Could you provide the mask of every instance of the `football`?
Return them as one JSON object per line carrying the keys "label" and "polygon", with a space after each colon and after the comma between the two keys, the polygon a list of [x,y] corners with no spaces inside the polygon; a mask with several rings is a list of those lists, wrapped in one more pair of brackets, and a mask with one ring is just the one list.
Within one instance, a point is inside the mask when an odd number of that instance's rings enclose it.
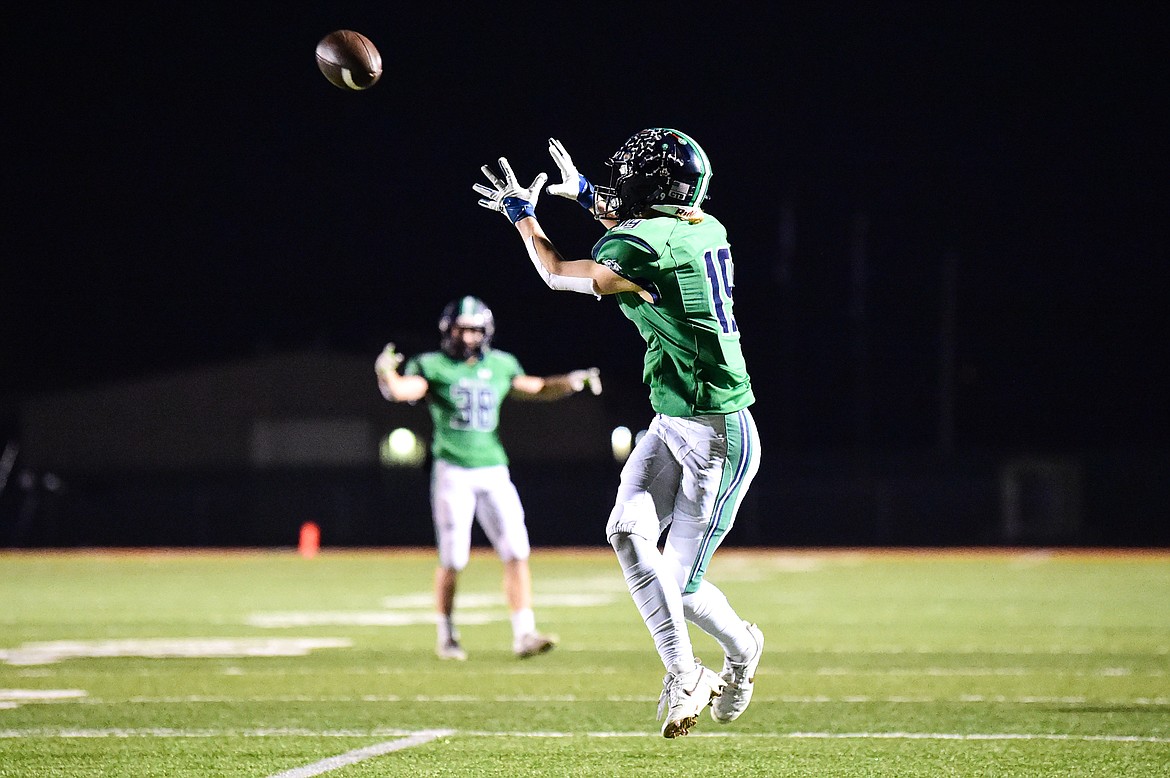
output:
{"label": "football", "polygon": [[345,90],[360,91],[373,86],[380,78],[382,71],[382,61],[380,53],[371,41],[362,34],[349,30],[337,30],[325,36],[316,46],[316,58],[319,69],[332,84]]}

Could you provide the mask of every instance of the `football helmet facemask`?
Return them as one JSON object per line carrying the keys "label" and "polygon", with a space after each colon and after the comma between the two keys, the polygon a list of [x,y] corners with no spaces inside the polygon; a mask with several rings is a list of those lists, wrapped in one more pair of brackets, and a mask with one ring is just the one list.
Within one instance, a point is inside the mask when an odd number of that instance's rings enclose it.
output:
{"label": "football helmet facemask", "polygon": [[[465,360],[475,357],[482,357],[485,350],[489,347],[494,331],[494,317],[489,307],[479,298],[468,295],[447,304],[443,310],[438,324],[441,335],[441,350],[454,359]],[[456,328],[475,329],[482,330],[484,336],[477,347],[469,347],[461,337],[456,337]]]}
{"label": "football helmet facemask", "polygon": [[679,131],[666,128],[649,128],[635,133],[605,162],[611,169],[610,186],[596,186],[595,213],[597,218],[623,220],[643,215],[648,211],[656,211],[673,215],[681,215],[698,209],[708,196],[707,191],[712,171],[707,155],[693,139]]}

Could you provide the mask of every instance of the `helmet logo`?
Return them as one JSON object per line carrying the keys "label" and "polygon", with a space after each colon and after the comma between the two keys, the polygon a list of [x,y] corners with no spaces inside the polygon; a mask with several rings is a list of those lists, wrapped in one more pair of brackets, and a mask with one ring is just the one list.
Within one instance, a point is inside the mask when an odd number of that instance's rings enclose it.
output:
{"label": "helmet logo", "polygon": [[606,162],[611,168],[610,186],[595,186],[595,212],[598,218],[614,218],[622,220],[645,215],[649,210],[674,214],[677,209],[698,209],[707,198],[707,188],[711,171],[704,152],[693,140],[677,131],[664,128],[650,128],[635,133]]}

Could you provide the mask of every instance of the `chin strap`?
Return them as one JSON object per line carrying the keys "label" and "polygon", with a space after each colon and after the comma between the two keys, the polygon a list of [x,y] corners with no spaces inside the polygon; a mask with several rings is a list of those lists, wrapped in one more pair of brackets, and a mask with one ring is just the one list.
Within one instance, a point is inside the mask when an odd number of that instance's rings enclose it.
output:
{"label": "chin strap", "polygon": [[564,276],[552,273],[546,269],[540,259],[535,247],[535,238],[531,236],[524,242],[529,256],[537,272],[549,288],[558,291],[570,291],[593,295],[597,300],[601,297],[594,289],[592,278]]}

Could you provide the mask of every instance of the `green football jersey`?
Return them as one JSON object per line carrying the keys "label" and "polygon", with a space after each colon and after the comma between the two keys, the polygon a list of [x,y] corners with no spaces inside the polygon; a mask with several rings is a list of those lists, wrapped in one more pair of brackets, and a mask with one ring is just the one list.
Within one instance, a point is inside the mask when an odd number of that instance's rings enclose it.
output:
{"label": "green football jersey", "polygon": [[633,292],[616,295],[623,314],[634,322],[647,345],[643,380],[649,385],[651,405],[656,412],[672,416],[731,413],[751,405],[755,400],[741,350],[740,335],[733,311],[734,269],[725,227],[712,216],[706,215],[697,225],[671,217],[626,220],[607,231],[593,249],[593,259],[649,291],[655,302],[649,303]]}
{"label": "green football jersey", "polygon": [[428,352],[412,357],[404,366],[403,375],[421,375],[429,384],[426,398],[433,424],[432,453],[434,457],[462,467],[472,468],[508,464],[508,459],[497,432],[501,403],[511,389],[513,377],[525,374],[517,359],[507,352],[487,348],[483,357],[473,363],[457,360],[440,351]]}

